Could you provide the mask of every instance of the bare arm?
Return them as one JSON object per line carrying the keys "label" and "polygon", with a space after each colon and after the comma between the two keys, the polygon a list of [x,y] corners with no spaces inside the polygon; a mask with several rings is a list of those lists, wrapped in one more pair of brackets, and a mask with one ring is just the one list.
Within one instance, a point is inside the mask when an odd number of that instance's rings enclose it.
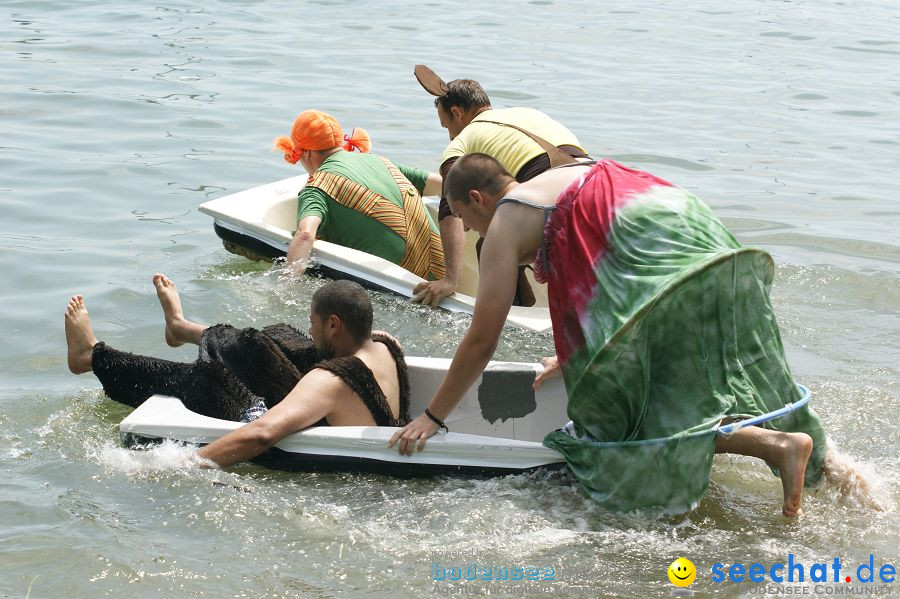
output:
{"label": "bare arm", "polygon": [[[463,264],[463,256],[465,244],[463,223],[461,219],[452,216],[446,203],[446,199],[442,197],[438,224],[442,242],[445,264],[445,275],[443,279],[417,284],[413,290],[412,301],[437,306],[442,299],[454,293],[457,287]],[[443,195],[442,182],[447,173],[457,158],[453,157],[443,162],[440,168],[440,175],[429,174],[428,183],[426,187],[426,195]],[[442,184],[434,188],[428,187],[433,182],[432,177],[440,178]]]}
{"label": "bare arm", "polygon": [[[482,262],[492,265],[492,276],[480,278],[473,318],[468,331],[457,349],[446,377],[429,405],[429,410],[442,421],[450,414],[487,365],[495,350],[515,294],[518,268],[518,253],[511,235],[501,234],[487,238],[482,251]],[[423,414],[395,433],[387,444],[391,447],[399,440],[399,452],[411,454],[416,446],[421,450],[425,444],[425,439],[436,432],[438,427],[427,415]]]}
{"label": "bare arm", "polygon": [[310,215],[301,220],[292,240],[287,253],[287,264],[292,270],[298,274],[303,274],[308,266],[311,251],[321,219],[318,215]]}
{"label": "bare arm", "polygon": [[314,370],[302,378],[290,393],[279,403],[258,419],[224,436],[199,450],[198,455],[215,463],[221,467],[226,467],[249,460],[261,454],[272,447],[288,435],[313,425],[330,414],[343,385],[335,376],[323,370]]}
{"label": "bare arm", "polygon": [[456,217],[450,216],[439,221],[439,225],[445,261],[445,278],[435,281],[428,281],[420,283],[413,289],[412,301],[425,303],[435,306],[443,299],[456,291],[463,264],[463,256],[465,241],[462,220]]}
{"label": "bare arm", "polygon": [[442,177],[438,174],[429,172],[424,189],[423,194],[421,195],[430,196],[440,196],[442,192]]}

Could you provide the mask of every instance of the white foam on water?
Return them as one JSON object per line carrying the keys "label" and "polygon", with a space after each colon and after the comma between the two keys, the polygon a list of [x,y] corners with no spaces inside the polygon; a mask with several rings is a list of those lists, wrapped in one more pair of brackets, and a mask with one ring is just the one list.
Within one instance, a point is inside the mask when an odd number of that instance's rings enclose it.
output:
{"label": "white foam on water", "polygon": [[847,454],[841,452],[833,439],[828,438],[829,451],[826,460],[826,483],[819,494],[820,497],[838,504],[871,509],[877,512],[893,511],[892,503],[887,482],[879,474],[874,465],[858,460]]}
{"label": "white foam on water", "polygon": [[99,462],[110,469],[128,474],[148,474],[162,471],[183,470],[198,468],[212,463],[196,455],[197,446],[187,445],[167,440],[149,449],[138,451],[108,444],[101,446],[98,450],[97,458]]}

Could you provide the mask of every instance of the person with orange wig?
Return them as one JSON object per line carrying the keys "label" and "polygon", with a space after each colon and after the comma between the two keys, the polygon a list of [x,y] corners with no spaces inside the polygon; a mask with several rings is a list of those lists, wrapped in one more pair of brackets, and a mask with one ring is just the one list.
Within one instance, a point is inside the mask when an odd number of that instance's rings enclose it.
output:
{"label": "person with orange wig", "polygon": [[314,240],[318,238],[375,255],[401,266],[424,279],[437,280],[445,276],[444,259],[440,236],[436,225],[422,202],[422,195],[439,195],[443,179],[436,174],[396,164],[384,157],[370,154],[371,138],[362,128],[355,128],[346,136],[336,118],[317,110],[305,110],[295,120],[289,135],[275,139],[275,149],[283,152],[285,160],[292,164],[299,162],[309,174],[307,184],[298,194],[298,226],[287,253],[287,263],[298,274],[306,270]]}

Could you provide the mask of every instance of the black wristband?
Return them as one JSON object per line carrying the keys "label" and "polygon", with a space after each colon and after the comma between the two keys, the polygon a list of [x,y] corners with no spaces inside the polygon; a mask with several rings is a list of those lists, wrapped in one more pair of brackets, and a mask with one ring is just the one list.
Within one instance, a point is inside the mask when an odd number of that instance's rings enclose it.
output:
{"label": "black wristband", "polygon": [[443,421],[438,418],[427,408],[425,408],[424,412],[426,416],[430,419],[442,429],[448,432],[450,431]]}

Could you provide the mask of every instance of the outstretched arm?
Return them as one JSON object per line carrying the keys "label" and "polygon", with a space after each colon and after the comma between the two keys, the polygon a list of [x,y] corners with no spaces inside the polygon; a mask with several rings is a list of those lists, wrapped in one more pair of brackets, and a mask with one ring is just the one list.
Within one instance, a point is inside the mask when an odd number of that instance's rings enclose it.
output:
{"label": "outstretched arm", "polygon": [[198,455],[224,468],[232,465],[250,460],[268,450],[288,435],[313,425],[332,412],[336,399],[343,390],[343,383],[329,372],[316,369],[304,376],[284,399],[258,419],[228,434],[199,450]]}
{"label": "outstretched arm", "polygon": [[[457,288],[462,269],[465,243],[463,223],[460,218],[453,217],[443,193],[442,185],[443,179],[455,161],[456,156],[443,162],[440,168],[440,175],[429,174],[428,185],[426,185],[426,195],[442,195],[438,218],[438,224],[440,232],[445,262],[445,276],[441,280],[424,282],[416,285],[413,291],[412,301],[437,306],[441,300],[455,292]],[[433,177],[440,179],[441,183],[435,187]]]}
{"label": "outstretched arm", "polygon": [[438,280],[419,283],[413,290],[412,302],[419,302],[436,306],[441,300],[455,292],[457,287],[462,268],[465,240],[462,220],[452,216],[448,216],[439,221],[439,226],[445,261],[445,278]]}
{"label": "outstretched arm", "polygon": [[[427,409],[439,419],[444,420],[454,409],[467,391],[484,370],[495,350],[515,294],[518,269],[517,251],[511,239],[499,234],[496,238],[486,240],[482,253],[483,263],[491,265],[491,275],[480,279],[472,322],[467,333],[458,347],[447,374]],[[424,446],[426,439],[437,431],[438,427],[427,414],[422,414],[409,424],[396,432],[388,443],[389,448],[399,441],[399,452],[411,455],[416,446],[420,451]]]}
{"label": "outstretched arm", "polygon": [[304,273],[309,264],[309,259],[312,247],[315,240],[317,231],[322,219],[317,215],[311,215],[302,219],[299,223],[287,253],[287,264],[295,273],[300,274]]}

